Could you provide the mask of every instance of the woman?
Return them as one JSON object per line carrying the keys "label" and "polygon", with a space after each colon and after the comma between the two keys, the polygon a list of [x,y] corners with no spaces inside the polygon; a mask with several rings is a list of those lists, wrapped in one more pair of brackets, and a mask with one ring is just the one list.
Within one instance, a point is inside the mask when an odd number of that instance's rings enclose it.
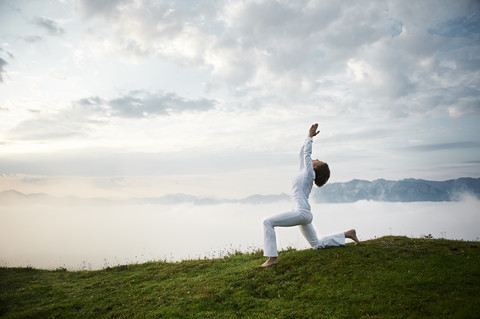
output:
{"label": "woman", "polygon": [[292,196],[296,204],[295,210],[277,215],[267,219],[264,222],[264,256],[269,257],[267,261],[260,266],[262,269],[278,263],[278,254],[276,240],[275,227],[287,227],[299,225],[302,233],[310,244],[312,248],[317,249],[334,246],[340,246],[345,245],[345,237],[354,240],[357,245],[359,242],[354,229],[341,233],[324,237],[318,240],[317,235],[312,223],[313,218],[310,205],[308,199],[314,182],[319,187],[323,186],[328,180],[330,176],[330,171],[327,164],[318,160],[311,160],[313,137],[320,133],[317,130],[319,124],[313,124],[310,129],[306,140],[300,152],[300,171],[293,181],[292,186]]}

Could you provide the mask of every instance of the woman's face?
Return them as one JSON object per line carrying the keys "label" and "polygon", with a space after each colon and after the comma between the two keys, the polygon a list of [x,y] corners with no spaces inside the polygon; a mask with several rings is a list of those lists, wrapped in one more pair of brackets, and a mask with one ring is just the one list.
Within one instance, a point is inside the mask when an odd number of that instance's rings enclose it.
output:
{"label": "woman's face", "polygon": [[313,160],[312,159],[312,163],[313,169],[314,169],[319,166],[325,163],[321,161],[320,161],[317,159]]}

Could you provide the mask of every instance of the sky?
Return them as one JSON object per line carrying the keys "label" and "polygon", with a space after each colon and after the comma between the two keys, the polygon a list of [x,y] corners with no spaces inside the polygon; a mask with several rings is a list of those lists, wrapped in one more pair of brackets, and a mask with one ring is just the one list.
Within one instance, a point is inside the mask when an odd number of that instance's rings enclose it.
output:
{"label": "sky", "polygon": [[0,0],[0,191],[12,189],[26,193],[46,193],[57,196],[104,197],[112,198],[158,196],[173,193],[239,198],[254,194],[288,193],[298,166],[297,155],[311,124],[318,123],[320,131],[313,144],[313,157],[329,163],[332,173],[330,182],[345,182],[354,179],[392,179],[417,178],[435,180],[480,176],[480,1],[165,1],[129,0]]}

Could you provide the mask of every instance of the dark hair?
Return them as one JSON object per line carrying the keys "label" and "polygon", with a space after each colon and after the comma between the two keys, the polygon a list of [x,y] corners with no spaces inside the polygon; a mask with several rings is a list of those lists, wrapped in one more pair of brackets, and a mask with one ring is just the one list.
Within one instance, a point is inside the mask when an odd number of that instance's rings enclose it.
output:
{"label": "dark hair", "polygon": [[322,163],[322,164],[315,168],[315,170],[314,170],[316,175],[315,178],[315,184],[319,187],[323,186],[327,182],[330,177],[330,171],[329,167],[327,163]]}

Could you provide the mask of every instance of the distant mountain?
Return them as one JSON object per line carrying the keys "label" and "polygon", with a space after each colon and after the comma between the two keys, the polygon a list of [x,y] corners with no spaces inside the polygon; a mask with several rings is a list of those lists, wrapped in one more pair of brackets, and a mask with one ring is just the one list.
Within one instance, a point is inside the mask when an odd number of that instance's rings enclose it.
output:
{"label": "distant mountain", "polygon": [[[398,181],[392,181],[381,179],[372,181],[358,180],[342,183],[328,183],[320,188],[314,187],[310,198],[311,202],[324,203],[348,203],[363,200],[395,202],[437,201],[454,201],[459,200],[462,194],[470,194],[480,199],[480,178],[461,178],[447,181],[431,181],[415,179],[406,179]],[[26,194],[13,190],[0,192],[0,205],[29,204],[45,203],[52,204],[81,205],[143,204],[164,205],[187,203],[198,205],[212,205],[226,203],[255,204],[265,204],[291,200],[289,195],[283,193],[274,195],[252,195],[242,199],[220,199],[212,197],[201,197],[185,194],[169,194],[159,197],[120,199],[90,198],[86,199],[73,196],[61,197],[56,197],[44,194]]]}
{"label": "distant mountain", "polygon": [[284,193],[277,195],[252,195],[246,198],[239,200],[234,201],[237,202],[245,204],[264,204],[282,201],[289,201],[291,200],[291,196]]}
{"label": "distant mountain", "polygon": [[49,196],[45,194],[24,194],[20,192],[14,190],[10,190],[8,191],[0,192],[0,203],[3,204],[13,204],[21,202],[27,202],[31,203],[43,201],[50,199],[50,196]]}
{"label": "distant mountain", "polygon": [[290,200],[290,196],[286,194],[272,195],[252,195],[242,199],[220,199],[212,197],[200,197],[179,193],[181,194],[168,194],[161,197],[142,198],[130,200],[126,201],[130,203],[147,204],[168,204],[191,203],[197,205],[210,205],[226,203],[258,204],[263,204]]}
{"label": "distant mountain", "polygon": [[181,193],[173,194],[168,194],[158,197],[131,198],[123,199],[85,198],[81,198],[74,196],[57,197],[44,194],[26,194],[13,190],[0,192],[0,205],[35,204],[51,204],[74,205],[122,205],[126,204],[141,205],[147,204],[156,205],[168,205],[185,203],[189,203],[197,205],[212,205],[226,203],[257,204],[263,204],[290,200],[290,196],[286,194],[266,195],[252,195],[242,199],[220,199],[212,197],[200,197]]}
{"label": "distant mountain", "polygon": [[192,203],[198,205],[211,205],[220,203],[222,201],[217,199],[209,197],[200,197],[179,193],[177,194],[169,194],[159,197],[140,198],[136,199],[127,200],[128,203],[139,204],[162,204],[167,205],[183,203]]}
{"label": "distant mountain", "polygon": [[453,201],[458,200],[460,195],[468,193],[480,199],[480,178],[460,178],[458,179],[443,181],[432,181],[416,179],[406,179],[398,181],[392,181],[381,179],[372,181],[360,180],[354,180],[344,183],[335,183],[327,184],[319,189],[317,188],[312,194],[311,199],[316,202],[343,203],[354,202],[360,200],[385,201],[392,202],[438,201]]}
{"label": "distant mountain", "polygon": [[116,201],[103,198],[81,198],[73,196],[57,197],[46,194],[41,193],[27,194],[22,193],[15,190],[10,190],[6,191],[0,192],[0,205],[6,205],[29,204],[57,204],[80,205],[106,205],[111,204],[116,202]]}

